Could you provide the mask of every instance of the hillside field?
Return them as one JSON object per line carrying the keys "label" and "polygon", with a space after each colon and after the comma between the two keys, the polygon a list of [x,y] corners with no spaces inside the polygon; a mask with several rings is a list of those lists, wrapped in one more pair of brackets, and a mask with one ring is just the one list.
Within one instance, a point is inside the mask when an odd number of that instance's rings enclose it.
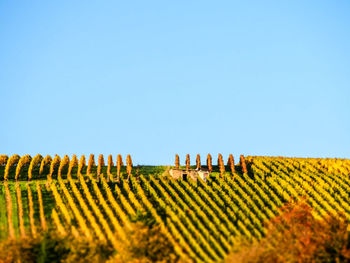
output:
{"label": "hillside field", "polygon": [[[306,202],[313,208],[312,213],[317,218],[322,218],[330,214],[342,213],[350,220],[350,159],[327,159],[243,156],[238,163],[231,162],[224,164],[222,160],[214,165],[201,165],[212,170],[206,182],[202,180],[175,180],[169,176],[169,170],[175,166],[133,166],[129,156],[124,166],[121,157],[115,164],[110,156],[106,166],[102,155],[96,163],[92,156],[86,165],[85,158],[50,158],[38,156],[8,157],[1,155],[0,160],[0,239],[5,240],[39,236],[51,228],[60,236],[71,236],[93,242],[101,242],[117,253],[121,242],[129,238],[128,231],[136,221],[144,221],[157,226],[173,247],[177,258],[195,262],[222,262],[235,244],[243,238],[249,240],[259,240],[266,235],[265,223],[280,214],[280,209],[285,203],[305,198]],[[195,169],[196,165],[189,168]]]}

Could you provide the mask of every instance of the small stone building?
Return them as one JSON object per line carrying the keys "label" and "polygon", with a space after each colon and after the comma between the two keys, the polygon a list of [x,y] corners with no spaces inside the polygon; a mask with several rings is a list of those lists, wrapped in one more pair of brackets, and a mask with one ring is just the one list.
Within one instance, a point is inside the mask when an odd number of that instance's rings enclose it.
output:
{"label": "small stone building", "polygon": [[199,176],[203,181],[207,182],[206,181],[206,180],[209,175],[209,171],[206,169],[198,169],[192,170],[180,169],[172,168],[174,169],[170,169],[169,173],[174,179],[178,179],[180,178],[184,180],[186,180],[189,178],[196,181]]}

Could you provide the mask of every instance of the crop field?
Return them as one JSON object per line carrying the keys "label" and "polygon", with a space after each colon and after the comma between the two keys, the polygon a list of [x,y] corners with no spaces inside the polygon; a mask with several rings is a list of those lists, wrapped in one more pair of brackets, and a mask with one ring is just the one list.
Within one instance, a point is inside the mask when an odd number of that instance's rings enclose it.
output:
{"label": "crop field", "polygon": [[[105,166],[103,155],[99,156],[97,166],[92,154],[86,166],[85,155],[78,160],[75,155],[71,159],[67,156],[63,157],[19,156],[8,156],[2,155],[0,159],[0,239],[4,240],[38,236],[47,229],[53,229],[61,236],[70,235],[93,242],[98,241],[111,247],[118,253],[120,242],[128,239],[128,231],[134,222],[145,216],[156,225],[172,245],[177,256],[195,262],[222,262],[230,250],[242,238],[249,240],[259,240],[266,235],[265,222],[277,216],[280,212],[280,208],[287,202],[304,198],[313,209],[312,213],[318,219],[330,214],[342,213],[350,220],[350,159],[327,159],[243,156],[235,164],[232,155],[225,165],[221,154],[214,166],[208,154],[206,165],[201,165],[198,156],[196,166],[191,166],[187,156],[186,166],[180,166],[178,156],[175,166],[133,166],[131,156],[126,157],[126,166],[119,154],[114,165],[112,156],[108,156],[108,164]],[[169,170],[176,166],[187,170],[201,167],[210,170],[210,174],[205,181],[200,178],[196,181],[189,178],[175,180],[169,174]]]}

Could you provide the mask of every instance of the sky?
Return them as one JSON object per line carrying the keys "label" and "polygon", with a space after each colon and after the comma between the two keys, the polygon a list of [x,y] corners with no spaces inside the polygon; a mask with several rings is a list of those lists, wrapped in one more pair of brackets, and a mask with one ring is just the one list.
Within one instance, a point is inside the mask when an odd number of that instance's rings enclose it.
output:
{"label": "sky", "polygon": [[218,153],[222,153],[225,160],[231,152],[237,162],[240,154],[249,155],[350,158],[350,1],[344,1],[151,1],[4,1],[0,2],[0,154],[51,154],[67,155],[111,154],[116,158],[117,154],[131,154],[134,164],[173,164],[175,153],[179,154],[181,163],[185,162],[185,155],[189,153],[193,164],[197,153],[201,154],[203,163],[208,152],[216,159]]}

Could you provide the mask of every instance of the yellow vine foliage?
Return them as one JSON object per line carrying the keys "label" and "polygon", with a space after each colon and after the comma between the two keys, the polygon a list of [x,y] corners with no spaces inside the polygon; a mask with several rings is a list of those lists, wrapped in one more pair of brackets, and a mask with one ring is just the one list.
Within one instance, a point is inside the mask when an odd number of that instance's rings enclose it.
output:
{"label": "yellow vine foliage", "polygon": [[18,180],[20,176],[22,169],[24,166],[29,165],[32,159],[30,155],[25,155],[21,157],[17,165],[16,169],[15,180]]}
{"label": "yellow vine foliage", "polygon": [[208,152],[207,159],[207,165],[209,172],[212,172],[212,157]]}
{"label": "yellow vine foliage", "polygon": [[74,167],[75,167],[79,165],[79,161],[76,155],[74,153],[71,160],[71,162],[73,166]]}
{"label": "yellow vine foliage", "polygon": [[[130,229],[130,222],[128,217],[116,201],[114,197],[113,193],[103,176],[101,178],[102,185],[107,194],[107,198],[111,205],[117,213],[121,220],[124,226],[128,229]],[[133,212],[129,213],[130,209],[134,209],[130,206],[130,203],[126,201],[124,204],[123,200],[125,200],[125,199],[123,195],[118,193],[118,195],[120,199],[122,204],[126,209],[130,215],[135,215],[135,212]],[[120,235],[124,234],[123,228],[120,226],[116,226],[115,228],[119,234]],[[134,197],[132,193],[128,192],[128,188],[125,188],[128,193],[130,199],[131,198],[132,199]]]}
{"label": "yellow vine foliage", "polygon": [[178,169],[179,169],[180,163],[179,155],[177,153],[175,156],[175,168]]}
{"label": "yellow vine foliage", "polygon": [[127,174],[130,175],[132,170],[132,166],[133,166],[131,157],[128,153],[127,158]]}
{"label": "yellow vine foliage", "polygon": [[0,166],[5,166],[8,160],[8,156],[6,155],[0,155]]}
{"label": "yellow vine foliage", "polygon": [[27,184],[28,201],[29,213],[30,224],[31,228],[32,235],[35,239],[37,231],[36,230],[34,214],[34,207],[32,193],[30,186],[30,184]]}
{"label": "yellow vine foliage", "polygon": [[227,164],[225,165],[230,166],[231,160],[231,153],[228,158],[227,163]]}
{"label": "yellow vine foliage", "polygon": [[72,172],[72,169],[80,164],[79,163],[77,156],[74,153],[72,157],[72,158],[69,164],[68,170],[67,177],[70,177]]}
{"label": "yellow vine foliage", "polygon": [[18,163],[20,159],[20,156],[16,154],[14,155],[13,155],[9,158],[5,167],[4,176],[4,180],[8,180],[10,169],[10,168]]}
{"label": "yellow vine foliage", "polygon": [[58,182],[61,190],[62,190],[65,197],[68,203],[68,204],[72,211],[77,222],[79,227],[87,239],[91,239],[92,237],[90,231],[90,230],[87,226],[85,218],[84,218],[79,210],[79,209],[74,201],[74,200],[63,181],[61,177],[58,177]]}
{"label": "yellow vine foliage", "polygon": [[88,160],[87,174],[90,174],[91,172],[91,168],[97,166],[95,165],[94,154],[90,154],[89,161]]}
{"label": "yellow vine foliage", "polygon": [[63,236],[67,235],[67,234],[63,226],[60,221],[58,214],[56,211],[55,207],[52,211],[51,216],[52,219],[56,226],[56,228],[59,234]]}
{"label": "yellow vine foliage", "polygon": [[98,160],[97,174],[99,177],[100,173],[101,175],[102,167],[105,166],[103,154],[100,154]]}
{"label": "yellow vine foliage", "polygon": [[111,156],[111,153],[108,157],[108,161],[107,174],[107,178],[108,180],[112,180],[113,182],[113,176],[111,172],[111,168],[114,166],[112,154]]}
{"label": "yellow vine foliage", "polygon": [[223,160],[222,154],[219,153],[218,156],[218,164],[220,172],[221,175],[225,173],[225,166]]}
{"label": "yellow vine foliage", "polygon": [[227,166],[229,166],[231,170],[232,175],[233,174],[235,173],[234,158],[232,154],[230,154],[227,162]]}
{"label": "yellow vine foliage", "polygon": [[45,172],[49,172],[50,166],[51,166],[52,158],[50,155],[48,155],[42,160],[39,171],[39,175],[41,175]]}
{"label": "yellow vine foliage", "polygon": [[196,168],[199,169],[201,168],[201,163],[200,156],[201,155],[197,154],[196,161]]}
{"label": "yellow vine foliage", "polygon": [[189,170],[190,168],[190,157],[188,153],[186,156],[186,169]]}
{"label": "yellow vine foliage", "polygon": [[47,229],[45,217],[44,211],[43,200],[42,195],[41,188],[38,182],[36,184],[38,199],[39,204],[39,208],[40,216],[41,226],[44,231]]}
{"label": "yellow vine foliage", "polygon": [[15,237],[15,233],[14,229],[12,211],[13,211],[12,204],[11,194],[8,185],[8,184],[6,181],[4,182],[5,192],[6,205],[7,217],[9,238],[14,239]]}
{"label": "yellow vine foliage", "polygon": [[58,191],[56,186],[55,183],[51,182],[50,185],[51,190],[56,202],[56,204],[64,218],[65,224],[66,225],[70,227],[72,225],[71,222],[72,220],[69,212],[65,204],[62,199],[61,195]]}
{"label": "yellow vine foliage", "polygon": [[119,179],[121,167],[123,166],[122,157],[119,153],[117,156],[117,175]]}
{"label": "yellow vine foliage", "polygon": [[58,176],[60,177],[62,176],[62,172],[65,172],[65,169],[69,167],[70,160],[68,156],[69,155],[65,155],[60,163],[58,171]]}
{"label": "yellow vine foliage", "polygon": [[245,160],[243,155],[240,155],[240,164],[242,168],[242,172],[245,174],[248,173]]}
{"label": "yellow vine foliage", "polygon": [[85,155],[82,155],[80,159],[79,165],[78,168],[77,174],[81,173],[83,168],[86,166],[86,160]]}
{"label": "yellow vine foliage", "polygon": [[19,229],[20,235],[21,237],[25,237],[26,236],[25,232],[23,216],[23,207],[21,194],[21,190],[18,180],[15,185],[16,192],[17,204],[18,213]]}
{"label": "yellow vine foliage", "polygon": [[108,163],[109,171],[110,173],[110,168],[114,166],[113,159],[112,155],[110,154],[108,157]]}
{"label": "yellow vine foliage", "polygon": [[39,154],[37,154],[32,160],[29,166],[28,173],[28,180],[31,180],[33,177],[33,170],[36,168],[38,168],[42,165],[40,165],[43,160],[43,157]]}
{"label": "yellow vine foliage", "polygon": [[[75,197],[78,201],[80,206],[81,207],[85,217],[90,224],[96,235],[99,239],[100,241],[105,242],[106,242],[105,235],[104,237],[103,232],[97,222],[94,216],[88,207],[87,204],[84,199],[74,182],[71,178],[69,178],[69,182],[72,190]],[[80,173],[79,175],[78,173],[78,177],[81,177]]]}
{"label": "yellow vine foliage", "polygon": [[49,176],[51,178],[54,172],[57,171],[60,166],[61,159],[59,155],[58,157],[57,153],[51,163],[50,167],[50,171]]}
{"label": "yellow vine foliage", "polygon": [[[110,220],[115,229],[116,229],[120,226],[118,221],[114,215],[113,211],[109,205],[105,200],[105,198],[102,194],[99,187],[96,182],[96,181],[92,180],[91,182],[95,193],[100,205],[101,205],[107,216]],[[116,236],[111,229],[107,221],[103,217],[98,221],[100,221],[105,232],[108,238],[111,242],[115,249],[118,249],[117,241]],[[101,174],[102,179],[103,178],[103,174]]]}

